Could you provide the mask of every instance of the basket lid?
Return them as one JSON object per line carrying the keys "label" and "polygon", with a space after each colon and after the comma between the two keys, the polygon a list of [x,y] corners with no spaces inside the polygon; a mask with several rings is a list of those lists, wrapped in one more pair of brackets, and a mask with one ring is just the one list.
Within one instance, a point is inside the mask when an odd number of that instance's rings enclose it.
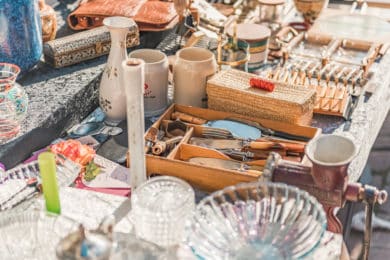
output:
{"label": "basket lid", "polygon": [[[271,30],[267,27],[263,25],[255,24],[241,23],[243,24],[237,24],[237,39],[242,40],[250,42],[260,41],[270,37],[271,33]],[[234,26],[230,26],[227,30],[227,34],[231,37],[233,36],[233,32]]]}

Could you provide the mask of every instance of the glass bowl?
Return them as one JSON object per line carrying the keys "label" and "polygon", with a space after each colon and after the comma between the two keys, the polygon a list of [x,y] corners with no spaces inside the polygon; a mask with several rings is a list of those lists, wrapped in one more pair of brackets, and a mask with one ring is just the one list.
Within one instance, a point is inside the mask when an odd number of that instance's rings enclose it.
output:
{"label": "glass bowl", "polygon": [[192,222],[188,227],[187,243],[193,250],[196,255],[203,259],[295,259],[307,256],[319,243],[326,228],[326,216],[321,204],[313,197],[306,192],[285,184],[275,183],[264,183],[255,182],[251,183],[243,183],[220,190],[203,199],[197,206]]}
{"label": "glass bowl", "polygon": [[39,211],[30,211],[26,212],[13,214],[0,214],[0,254],[2,259],[55,259],[55,247],[59,240],[70,232],[76,230],[78,227],[78,223],[69,218],[62,216],[50,215],[45,212]]}

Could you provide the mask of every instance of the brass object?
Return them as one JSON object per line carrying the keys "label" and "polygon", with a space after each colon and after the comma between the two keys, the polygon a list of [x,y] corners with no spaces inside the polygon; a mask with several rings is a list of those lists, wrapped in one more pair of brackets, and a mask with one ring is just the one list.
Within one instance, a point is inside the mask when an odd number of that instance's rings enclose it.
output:
{"label": "brass object", "polygon": [[247,64],[249,60],[249,45],[245,48],[239,48],[237,41],[237,24],[235,20],[233,22],[233,33],[232,42],[230,43],[225,39],[228,37],[220,32],[218,35],[217,59],[217,63],[219,66],[220,71],[223,65],[229,66],[234,68],[243,66],[245,71],[247,71]]}
{"label": "brass object", "polygon": [[327,2],[326,0],[294,0],[295,8],[296,6],[297,11],[301,13],[306,23],[311,24],[313,24],[321,12],[324,8]]}
{"label": "brass object", "polygon": [[39,7],[41,20],[42,28],[42,38],[43,42],[45,42],[50,41],[55,39],[57,31],[57,23],[56,14],[53,8],[45,3],[45,0],[39,0]]}

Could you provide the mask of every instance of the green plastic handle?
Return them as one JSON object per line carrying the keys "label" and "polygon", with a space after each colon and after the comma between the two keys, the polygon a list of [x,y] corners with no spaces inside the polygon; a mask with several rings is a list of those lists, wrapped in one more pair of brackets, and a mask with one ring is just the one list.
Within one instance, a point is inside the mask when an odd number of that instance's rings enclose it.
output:
{"label": "green plastic handle", "polygon": [[55,155],[50,152],[42,152],[38,157],[38,161],[42,183],[43,194],[45,199],[47,211],[56,214],[61,214],[61,209],[58,188],[56,173],[56,166]]}

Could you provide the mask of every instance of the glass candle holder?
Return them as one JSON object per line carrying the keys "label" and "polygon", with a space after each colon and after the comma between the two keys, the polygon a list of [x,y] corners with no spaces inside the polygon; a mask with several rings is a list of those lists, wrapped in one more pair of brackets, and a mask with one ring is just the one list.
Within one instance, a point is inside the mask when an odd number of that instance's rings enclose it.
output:
{"label": "glass candle holder", "polygon": [[195,197],[194,192],[190,185],[183,181],[177,178],[168,176],[155,177],[138,187],[132,195],[131,199],[133,207],[132,214],[134,222],[135,232],[138,237],[163,247],[168,247],[173,246],[179,243],[184,239],[186,223],[192,215],[195,205]]}
{"label": "glass candle holder", "polygon": [[24,117],[27,111],[28,101],[28,97],[26,93],[22,87],[15,82],[17,77],[20,72],[20,68],[16,65],[7,63],[0,63],[0,143],[1,143],[13,137],[18,134],[20,127],[20,122]]}

